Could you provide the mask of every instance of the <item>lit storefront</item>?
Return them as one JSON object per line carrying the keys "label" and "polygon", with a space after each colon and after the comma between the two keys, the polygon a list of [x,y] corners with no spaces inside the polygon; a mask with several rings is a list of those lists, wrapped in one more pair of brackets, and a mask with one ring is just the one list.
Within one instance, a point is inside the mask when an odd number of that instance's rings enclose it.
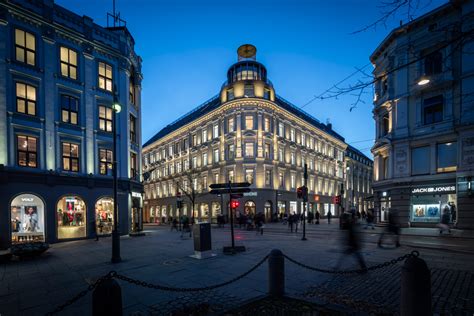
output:
{"label": "lit storefront", "polygon": [[11,238],[13,244],[20,243],[29,242],[44,241],[45,237],[44,232],[44,214],[45,208],[42,199],[35,195],[31,194],[21,194],[13,199],[10,206],[11,216]]}
{"label": "lit storefront", "polygon": [[443,212],[449,212],[450,216],[453,211],[455,211],[457,201],[456,188],[456,184],[443,184],[439,185],[421,186],[411,187],[411,202],[410,217],[409,221],[414,225],[422,223],[427,224],[436,224],[440,222]]}
{"label": "lit storefront", "polygon": [[60,199],[57,204],[57,217],[58,239],[63,239],[82,238],[86,237],[86,206],[84,202],[81,198],[77,196],[72,195],[70,196],[65,196]]}
{"label": "lit storefront", "polygon": [[95,213],[96,219],[96,233],[99,235],[108,235],[112,233],[113,227],[113,219],[114,203],[112,198],[101,198],[96,202],[95,209],[96,215]]}

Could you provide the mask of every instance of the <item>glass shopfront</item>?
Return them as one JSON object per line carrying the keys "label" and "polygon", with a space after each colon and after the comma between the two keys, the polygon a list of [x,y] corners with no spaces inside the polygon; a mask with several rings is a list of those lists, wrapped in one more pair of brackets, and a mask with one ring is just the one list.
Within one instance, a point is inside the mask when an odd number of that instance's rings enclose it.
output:
{"label": "glass shopfront", "polygon": [[249,200],[245,202],[244,207],[244,211],[245,215],[250,216],[255,216],[256,212],[256,207],[255,202]]}
{"label": "glass shopfront", "polygon": [[289,215],[292,215],[297,213],[297,202],[295,201],[290,201],[289,206]]}
{"label": "glass shopfront", "polygon": [[278,211],[279,215],[283,216],[284,213],[285,215],[286,210],[286,206],[284,201],[278,201]]}
{"label": "glass shopfront", "polygon": [[10,206],[11,216],[11,236],[13,244],[22,243],[43,241],[45,240],[44,229],[44,212],[45,208],[42,199],[35,195],[31,194],[21,194],[13,199]]}
{"label": "glass shopfront", "polygon": [[455,185],[433,185],[431,186],[427,186],[413,187],[411,191],[412,195],[411,200],[410,221],[413,223],[438,223],[441,221],[441,217],[444,212],[448,212],[450,216],[455,220],[455,216],[456,200],[456,189]]}
{"label": "glass shopfront", "polygon": [[114,203],[112,198],[102,198],[97,201],[95,207],[96,215],[96,231],[98,235],[107,235],[112,233],[113,227],[113,217]]}
{"label": "glass shopfront", "polygon": [[86,206],[83,200],[77,196],[72,195],[68,196],[65,196],[58,201],[56,210],[57,214],[58,239],[62,239],[81,238],[86,237]]}

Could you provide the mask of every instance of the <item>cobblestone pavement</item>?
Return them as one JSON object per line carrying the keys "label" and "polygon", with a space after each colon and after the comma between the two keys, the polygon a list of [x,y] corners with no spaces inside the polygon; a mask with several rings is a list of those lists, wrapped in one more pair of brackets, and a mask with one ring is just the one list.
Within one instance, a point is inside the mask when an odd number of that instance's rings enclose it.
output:
{"label": "cobblestone pavement", "polygon": [[[122,263],[110,264],[111,248],[111,238],[104,238],[99,241],[85,240],[56,244],[43,256],[35,260],[18,261],[0,265],[0,315],[41,315],[67,300],[103,275],[112,270],[129,277],[161,285],[179,287],[197,287],[210,285],[226,281],[247,271],[274,248],[282,250],[286,255],[307,264],[324,268],[333,268],[341,256],[341,233],[336,226],[308,227],[308,241],[301,241],[301,234],[288,233],[279,223],[274,229],[269,224],[263,236],[251,231],[236,229],[236,242],[247,247],[247,252],[233,256],[222,255],[222,247],[230,244],[229,228],[212,230],[213,248],[217,256],[211,259],[197,260],[189,257],[193,252],[193,240],[181,239],[179,233],[169,231],[169,227],[148,226],[145,237],[121,237]],[[304,297],[318,303],[329,301],[350,306],[350,299],[359,304],[371,304],[394,312],[399,299],[398,288],[401,263],[386,270],[371,272],[365,276],[336,276],[308,271],[291,263],[285,262],[286,292],[290,295]],[[173,293],[141,287],[121,281],[124,315],[168,315],[174,310],[181,310],[191,307],[209,308],[217,313],[239,305],[248,300],[265,294],[267,290],[267,262],[243,279],[211,292],[184,293]],[[452,239],[431,239],[429,245],[420,250],[421,256],[427,263],[433,274],[433,296],[436,310],[473,311],[473,286],[472,265],[474,254],[465,251],[469,242],[461,239],[456,240],[455,246],[445,246],[446,242],[453,243]],[[378,264],[412,251],[421,237],[402,238],[402,247],[395,249],[378,249],[375,243],[381,230],[377,229],[373,232],[366,233],[363,254],[369,264]],[[60,315],[89,315],[91,311],[91,295],[88,294],[78,302],[66,308]],[[344,263],[343,268],[355,268],[355,262],[349,258]],[[456,247],[458,240],[462,247]]]}

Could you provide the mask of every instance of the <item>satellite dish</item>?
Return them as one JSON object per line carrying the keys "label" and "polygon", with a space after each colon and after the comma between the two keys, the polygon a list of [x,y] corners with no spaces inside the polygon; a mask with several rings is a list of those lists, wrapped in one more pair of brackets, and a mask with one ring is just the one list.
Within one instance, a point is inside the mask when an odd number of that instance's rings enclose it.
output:
{"label": "satellite dish", "polygon": [[255,60],[256,58],[256,54],[257,50],[255,46],[250,44],[244,44],[239,47],[237,51],[239,60],[246,59],[251,59]]}

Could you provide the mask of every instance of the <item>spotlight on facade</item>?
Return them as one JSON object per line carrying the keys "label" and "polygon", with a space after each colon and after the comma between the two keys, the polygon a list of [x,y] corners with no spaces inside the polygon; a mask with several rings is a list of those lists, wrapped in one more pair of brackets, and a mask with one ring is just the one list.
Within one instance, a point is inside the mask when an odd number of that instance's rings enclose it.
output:
{"label": "spotlight on facade", "polygon": [[419,87],[420,86],[423,86],[429,83],[430,81],[431,80],[427,77],[425,76],[421,76],[418,82]]}
{"label": "spotlight on facade", "polygon": [[121,105],[117,102],[115,100],[112,106],[112,107],[115,111],[116,113],[120,113],[121,109]]}

